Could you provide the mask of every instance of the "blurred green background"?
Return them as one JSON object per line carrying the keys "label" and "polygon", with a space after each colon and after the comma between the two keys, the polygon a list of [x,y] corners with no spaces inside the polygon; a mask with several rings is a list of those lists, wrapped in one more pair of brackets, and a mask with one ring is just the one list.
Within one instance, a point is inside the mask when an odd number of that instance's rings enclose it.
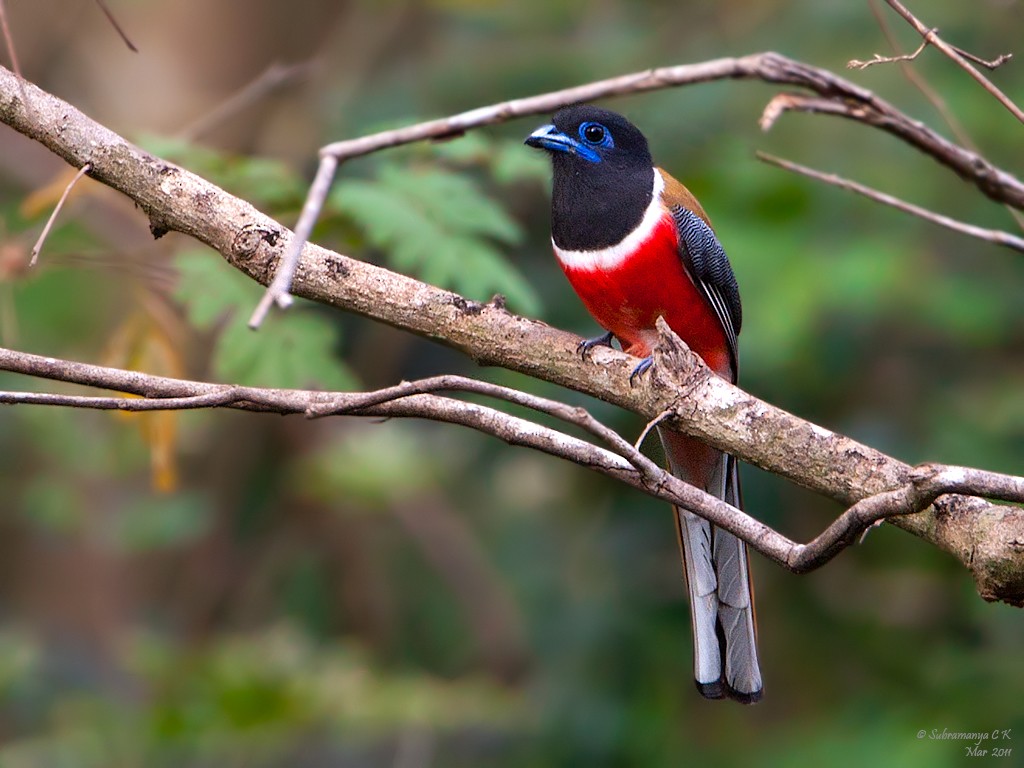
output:
{"label": "blurred green background", "polygon": [[[980,601],[967,574],[947,555],[884,526],[821,571],[798,578],[755,556],[766,699],[754,708],[701,700],[692,686],[689,620],[669,509],[580,469],[450,426],[408,422],[316,421],[224,412],[131,416],[22,407],[0,409],[0,766],[226,766],[975,765],[963,742],[918,738],[918,731],[1012,731],[1005,765],[1024,761],[1020,611]],[[848,60],[890,50],[867,2],[800,0],[481,2],[107,0],[141,52],[129,52],[92,2],[6,3],[24,74],[118,132],[212,179],[293,225],[320,145],[386,127],[645,68],[772,49],[840,73]],[[1024,445],[1024,258],[756,162],[756,148],[835,172],[982,225],[1015,229],[1008,212],[888,136],[831,118],[789,114],[765,135],[756,120],[776,89],[760,83],[725,82],[609,101],[647,132],[657,161],[691,186],[709,211],[737,272],[744,298],[742,385],[763,398],[910,462],[936,459],[1020,474]],[[630,414],[507,372],[479,369],[457,353],[371,322],[309,305],[273,318],[258,335],[243,328],[260,290],[185,236],[150,237],[144,215],[115,193],[86,182],[66,208],[34,271],[26,255],[68,174],[62,161],[5,128],[0,133],[0,342],[20,350],[187,377],[270,385],[370,388],[445,371],[479,376],[582,404],[629,436],[643,426]],[[542,117],[492,128],[451,143],[392,151],[345,166],[316,240],[485,300],[500,290],[514,309],[588,336],[596,332],[551,258],[547,236],[548,172],[541,158],[520,145]],[[1021,126],[951,62],[929,50],[915,65],[991,160],[1019,172]],[[1023,52],[1024,4],[1015,0],[934,0],[913,6],[950,41],[984,57]],[[813,536],[839,511],[837,505],[748,467],[743,471],[748,509],[798,539]],[[847,75],[948,135],[951,130],[897,66],[880,66]],[[302,65],[294,77],[239,104],[227,101],[274,62]],[[1024,102],[1024,77],[1017,59],[991,76],[1010,95]],[[0,374],[2,389],[54,389],[54,385]],[[907,51],[919,40],[888,11],[886,19]]]}

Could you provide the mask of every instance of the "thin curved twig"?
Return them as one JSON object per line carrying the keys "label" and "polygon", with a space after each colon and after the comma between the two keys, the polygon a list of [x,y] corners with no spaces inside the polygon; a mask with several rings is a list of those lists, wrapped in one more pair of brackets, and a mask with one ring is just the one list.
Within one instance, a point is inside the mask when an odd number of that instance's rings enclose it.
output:
{"label": "thin curved twig", "polygon": [[29,267],[35,266],[42,247],[55,221],[71,192],[80,179],[90,171],[92,167],[90,163],[86,163],[77,172],[66,186],[38,238],[32,248],[30,254]]}
{"label": "thin curved twig", "polygon": [[673,412],[670,410],[665,410],[653,419],[649,420],[633,444],[634,448],[639,450],[652,430],[659,424],[672,416]]}
{"label": "thin curved twig", "polygon": [[[539,450],[624,482],[653,497],[686,507],[740,537],[768,558],[797,573],[820,567],[857,540],[859,534],[882,519],[922,511],[943,493],[961,493],[1024,503],[1024,479],[970,468],[927,465],[914,469],[904,486],[870,496],[853,505],[808,544],[798,544],[748,514],[672,476],[586,410],[499,385],[455,375],[438,376],[364,393],[267,389],[181,380],[60,360],[0,349],[0,369],[39,377],[127,392],[139,397],[103,397],[31,392],[0,392],[0,404],[27,404],[137,412],[221,407],[317,417],[344,415],[360,416],[415,417],[466,426],[514,444]],[[440,390],[480,394],[537,411],[582,428],[611,446],[610,451],[566,434],[486,406],[436,395]]]}
{"label": "thin curved twig", "polygon": [[293,301],[291,294],[291,288],[303,246],[308,242],[315,224],[326,200],[338,166],[338,160],[332,156],[321,157],[316,175],[308,193],[294,231],[294,235],[288,248],[285,252],[271,282],[258,303],[248,323],[250,328],[256,329],[261,325],[272,305],[276,303],[282,309],[287,308]]}
{"label": "thin curved twig", "polygon": [[97,4],[109,22],[113,27],[127,47],[133,52],[138,52],[138,49],[130,39],[104,0],[96,0]]}
{"label": "thin curved twig", "polygon": [[240,113],[279,89],[305,77],[312,71],[315,65],[315,59],[289,64],[274,61],[258,75],[243,86],[222,100],[210,111],[194,119],[177,132],[177,137],[189,141],[194,141],[203,136],[217,126]]}
{"label": "thin curved twig", "polygon": [[919,33],[927,44],[932,45],[962,68],[1020,122],[1024,123],[1024,111],[1019,107],[986,77],[973,66],[971,61],[989,69],[995,69],[1012,58],[1012,54],[1003,54],[993,61],[988,61],[967,52],[946,42],[937,34],[937,30],[928,27],[924,24],[898,0],[886,0],[887,4]]}
{"label": "thin curved twig", "polygon": [[26,109],[30,109],[25,82],[21,69],[9,23],[6,10],[5,0],[0,0],[0,28],[11,62],[12,68],[18,79],[19,88],[22,98],[26,105]]}
{"label": "thin curved twig", "polygon": [[978,151],[977,146],[948,105],[944,97],[933,88],[911,63],[927,46],[927,41],[923,41],[918,50],[909,58],[899,53],[901,49],[888,18],[880,4],[883,0],[870,0],[869,8],[889,46],[897,53],[893,60],[900,63],[900,68],[906,78],[932,105],[960,144],[971,151]]}
{"label": "thin curved twig", "polygon": [[985,228],[970,224],[942,215],[834,174],[821,172],[793,162],[758,151],[755,155],[758,159],[775,166],[858,194],[885,205],[889,206],[947,228],[998,245],[1024,252],[1024,239],[1004,231]]}
{"label": "thin curved twig", "polygon": [[901,54],[890,56],[883,56],[875,52],[870,60],[864,60],[852,59],[847,62],[847,67],[853,69],[863,70],[878,64],[898,63],[905,63],[913,61],[928,47],[929,43],[926,39],[919,46],[916,50],[908,54]]}
{"label": "thin curved twig", "polygon": [[932,504],[941,496],[947,494],[963,494],[1019,503],[1024,495],[1024,477],[1007,476],[978,469],[929,463],[914,467],[905,486],[868,497],[851,506],[814,540],[795,549],[786,564],[793,572],[802,573],[818,568],[859,538],[861,534],[877,523],[895,516],[915,514]]}
{"label": "thin curved twig", "polygon": [[[880,4],[883,0],[870,0],[869,7],[890,47],[897,55],[891,58],[900,64],[900,69],[909,82],[929,101],[948,127],[959,144],[969,150],[977,152],[979,148],[951,109],[942,95],[936,91],[923,76],[918,73],[912,62],[929,44],[924,40],[918,50],[908,57],[900,54],[901,49],[887,17]],[[1024,228],[1024,213],[1010,206],[1005,206],[1020,228]],[[1002,55],[994,63],[1002,64],[1009,55]]]}

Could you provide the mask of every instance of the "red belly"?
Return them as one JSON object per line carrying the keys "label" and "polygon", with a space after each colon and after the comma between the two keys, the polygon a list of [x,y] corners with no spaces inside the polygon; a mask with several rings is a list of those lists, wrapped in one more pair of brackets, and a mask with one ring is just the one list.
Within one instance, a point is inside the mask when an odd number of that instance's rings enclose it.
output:
{"label": "red belly", "polygon": [[676,229],[671,217],[666,215],[647,241],[614,269],[591,270],[562,266],[570,282],[590,313],[601,326],[615,335],[629,354],[644,357],[649,355],[656,336],[655,321],[662,315],[673,331],[719,375],[732,379],[731,363],[727,340],[721,324],[710,305],[687,274],[678,251]]}

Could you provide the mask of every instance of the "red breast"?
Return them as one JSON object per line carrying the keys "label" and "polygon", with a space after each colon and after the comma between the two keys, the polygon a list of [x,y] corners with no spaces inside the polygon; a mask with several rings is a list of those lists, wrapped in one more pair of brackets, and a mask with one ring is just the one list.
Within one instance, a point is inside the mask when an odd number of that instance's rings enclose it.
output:
{"label": "red breast", "polygon": [[[621,341],[626,352],[641,357],[648,356],[657,340],[656,321],[659,316],[716,372],[728,378],[731,362],[726,336],[719,320],[688,274],[679,255],[679,243],[675,222],[663,202],[659,188],[652,197],[651,209],[634,231],[636,237],[624,239],[619,246],[595,251],[575,252],[554,247],[559,263],[573,287],[590,313],[601,326],[610,331]],[[660,173],[655,175],[656,186],[665,187]]]}

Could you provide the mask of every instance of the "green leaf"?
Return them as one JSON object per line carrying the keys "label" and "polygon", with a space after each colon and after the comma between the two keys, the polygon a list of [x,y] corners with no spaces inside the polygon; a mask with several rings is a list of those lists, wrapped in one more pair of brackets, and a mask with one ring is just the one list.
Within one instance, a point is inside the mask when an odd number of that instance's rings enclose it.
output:
{"label": "green leaf", "polygon": [[337,390],[354,388],[355,378],[334,354],[338,339],[338,329],[324,317],[309,311],[291,310],[286,316],[274,318],[255,333],[241,319],[233,319],[222,331],[214,349],[214,371],[218,378],[235,383],[286,388],[323,388]]}
{"label": "green leaf", "polygon": [[190,251],[179,254],[176,261],[181,276],[174,295],[183,305],[189,322],[200,330],[209,331],[224,323],[214,347],[213,370],[219,379],[240,384],[289,388],[319,387],[333,389],[352,389],[356,380],[335,354],[339,339],[339,331],[335,323],[322,314],[298,307],[265,323],[258,333],[253,331],[243,322],[260,297],[260,288],[244,275],[222,263],[208,251]]}
{"label": "green leaf", "polygon": [[514,244],[521,240],[522,234],[516,223],[468,177],[436,169],[414,172],[392,165],[386,165],[380,171],[379,180],[381,184],[394,190],[410,204],[437,221],[439,227],[454,234],[470,234],[492,238],[504,243]]}
{"label": "green leaf", "polygon": [[228,315],[245,305],[254,306],[259,299],[261,290],[259,286],[241,273],[224,264],[211,250],[192,250],[178,254],[175,261],[180,277],[174,293],[175,298],[184,305],[189,323],[201,330],[209,330]]}
{"label": "green leaf", "polygon": [[180,138],[148,134],[141,138],[140,145],[149,152],[187,168],[236,194],[265,206],[276,208],[293,207],[301,203],[305,190],[301,179],[289,165],[281,161],[265,158],[234,155],[211,149]]}
{"label": "green leaf", "polygon": [[492,152],[490,166],[492,175],[495,181],[502,184],[508,184],[520,182],[536,182],[546,184],[550,181],[551,170],[549,159],[541,152],[524,152],[522,143],[517,142],[502,142],[496,146]]}
{"label": "green leaf", "polygon": [[489,163],[493,148],[492,142],[480,131],[474,131],[463,135],[457,138],[425,145],[421,144],[412,146],[427,150],[431,156],[441,158],[451,163],[465,166],[476,165],[485,165]]}
{"label": "green leaf", "polygon": [[495,244],[510,245],[520,242],[522,233],[518,225],[469,177],[434,168],[428,169],[384,164],[375,180],[350,180],[339,183],[332,194],[330,202],[363,229],[369,243],[382,251],[389,265],[431,283],[463,293],[476,300],[489,300],[494,293],[503,293],[512,305],[525,312],[536,313],[540,303],[535,291],[497,248]]}
{"label": "green leaf", "polygon": [[306,189],[301,180],[289,166],[280,161],[257,157],[237,157],[227,163],[217,178],[226,189],[263,205],[278,208],[295,207],[302,204]]}
{"label": "green leaf", "polygon": [[487,243],[465,238],[451,238],[438,248],[422,270],[422,277],[427,282],[443,284],[462,294],[487,299],[496,292],[501,292],[513,306],[518,306],[524,313],[534,314],[540,311],[540,303],[531,285],[507,261],[501,253]]}
{"label": "green leaf", "polygon": [[217,155],[214,151],[193,143],[186,139],[174,136],[144,133],[137,140],[139,146],[145,150],[164,159],[195,166],[208,166],[213,164]]}
{"label": "green leaf", "polygon": [[403,271],[412,271],[419,267],[423,259],[430,255],[429,250],[424,247],[424,242],[435,242],[444,238],[443,232],[417,208],[410,206],[399,191],[375,182],[354,180],[340,183],[332,196],[334,203],[363,228],[369,242],[389,255],[392,266]]}
{"label": "green leaf", "polygon": [[432,154],[456,165],[481,167],[489,172],[494,181],[500,184],[510,184],[520,182],[534,182],[547,183],[550,178],[550,163],[543,153],[526,150],[521,140],[494,139],[479,131],[464,135],[458,139],[430,145],[429,149]]}

